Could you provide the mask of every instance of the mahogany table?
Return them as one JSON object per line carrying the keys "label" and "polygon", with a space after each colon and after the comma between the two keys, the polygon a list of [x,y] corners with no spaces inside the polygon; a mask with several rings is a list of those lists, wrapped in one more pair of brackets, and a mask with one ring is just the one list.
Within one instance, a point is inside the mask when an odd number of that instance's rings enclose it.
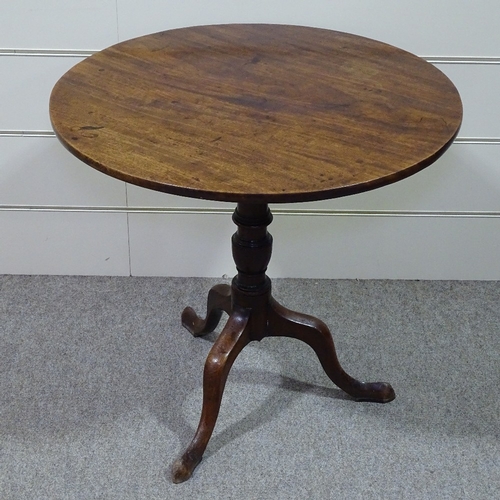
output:
{"label": "mahogany table", "polygon": [[224,25],[177,29],[126,41],[99,52],[76,65],[55,84],[50,101],[51,120],[58,138],[76,157],[106,174],[143,187],[189,197],[237,203],[233,219],[238,228],[231,241],[237,273],[231,285],[217,285],[209,291],[206,319],[199,318],[190,307],[182,313],[182,323],[195,337],[215,330],[224,310],[230,317],[209,353],[204,369],[202,414],[194,439],[173,467],[173,481],[186,481],[200,461],[215,425],[228,372],[239,352],[251,341],[270,336],[287,336],[302,340],[313,348],[330,380],[358,401],[389,402],[396,396],[390,384],[361,382],[348,375],[338,362],[332,337],[326,325],[318,319],[288,310],[271,297],[271,282],[265,273],[271,256],[272,238],[266,228],[273,220],[268,203],[301,202],[339,197],[370,190],[402,179],[433,163],[452,143],[461,125],[462,107],[457,89],[437,68],[417,57],[395,47],[358,36],[321,29],[280,25]]}

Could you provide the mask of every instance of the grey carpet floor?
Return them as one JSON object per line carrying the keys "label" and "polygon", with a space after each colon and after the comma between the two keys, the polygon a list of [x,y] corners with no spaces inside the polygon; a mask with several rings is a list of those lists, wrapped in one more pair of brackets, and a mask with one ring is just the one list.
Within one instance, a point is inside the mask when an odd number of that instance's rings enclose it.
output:
{"label": "grey carpet floor", "polygon": [[176,486],[170,482],[169,467],[193,437],[201,409],[203,363],[216,334],[195,339],[180,326],[180,313],[186,304],[204,314],[206,291],[219,280],[156,278],[0,276],[0,496],[1,500],[84,499],[500,499],[500,282],[275,280],[274,296],[288,307],[317,316],[330,325],[341,363],[350,374],[363,380],[389,380],[396,390],[396,400],[386,405],[353,402],[329,382],[311,348],[293,339],[275,338],[248,345],[235,362],[228,381],[217,426],[200,466],[189,481]]}

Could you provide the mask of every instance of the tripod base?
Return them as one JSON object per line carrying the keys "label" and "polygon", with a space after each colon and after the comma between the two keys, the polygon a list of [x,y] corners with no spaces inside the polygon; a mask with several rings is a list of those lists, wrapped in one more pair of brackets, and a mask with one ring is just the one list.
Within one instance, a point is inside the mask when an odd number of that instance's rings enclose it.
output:
{"label": "tripod base", "polygon": [[247,206],[239,204],[233,218],[240,228],[233,238],[233,253],[239,273],[234,279],[232,285],[217,285],[209,291],[207,305],[207,313],[205,319],[198,317],[192,308],[186,308],[182,315],[182,324],[196,337],[212,332],[217,326],[224,311],[229,315],[229,319],[209,353],[204,367],[203,388],[203,404],[201,418],[194,438],[182,456],[173,464],[172,477],[174,483],[186,481],[200,462],[215,426],[228,373],[237,356],[249,342],[273,336],[285,336],[303,341],[314,350],[325,372],[332,381],[355,400],[384,403],[392,401],[395,397],[394,389],[388,384],[381,382],[361,382],[348,375],[339,363],[331,334],[327,326],[319,319],[292,311],[279,304],[271,295],[271,282],[264,272],[270,259],[272,240],[266,229],[272,218],[267,206],[253,205]]}

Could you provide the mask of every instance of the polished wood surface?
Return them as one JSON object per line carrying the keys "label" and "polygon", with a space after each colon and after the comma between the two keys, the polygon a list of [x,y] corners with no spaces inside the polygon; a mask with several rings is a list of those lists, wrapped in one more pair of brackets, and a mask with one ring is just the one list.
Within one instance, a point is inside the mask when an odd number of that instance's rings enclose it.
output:
{"label": "polished wood surface", "polygon": [[179,29],[146,36],[118,44],[83,60],[60,79],[53,90],[50,101],[51,122],[61,142],[78,158],[107,174],[147,188],[192,197],[239,202],[292,202],[331,198],[365,191],[402,179],[434,162],[452,142],[460,126],[462,114],[461,100],[453,84],[436,68],[406,51],[369,39],[327,30],[280,25],[222,25]]}

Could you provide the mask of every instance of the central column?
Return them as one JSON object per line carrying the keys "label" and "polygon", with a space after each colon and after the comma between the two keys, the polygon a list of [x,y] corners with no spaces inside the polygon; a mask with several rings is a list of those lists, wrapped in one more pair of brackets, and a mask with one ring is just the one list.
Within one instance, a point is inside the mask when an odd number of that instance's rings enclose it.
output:
{"label": "central column", "polygon": [[232,249],[234,261],[238,272],[232,283],[232,291],[233,305],[248,308],[254,308],[260,305],[269,298],[271,289],[271,281],[265,274],[271,257],[272,249],[272,236],[267,232],[267,227],[272,221],[272,215],[267,204],[261,204],[239,203],[233,215],[233,221],[239,228],[232,238]]}

